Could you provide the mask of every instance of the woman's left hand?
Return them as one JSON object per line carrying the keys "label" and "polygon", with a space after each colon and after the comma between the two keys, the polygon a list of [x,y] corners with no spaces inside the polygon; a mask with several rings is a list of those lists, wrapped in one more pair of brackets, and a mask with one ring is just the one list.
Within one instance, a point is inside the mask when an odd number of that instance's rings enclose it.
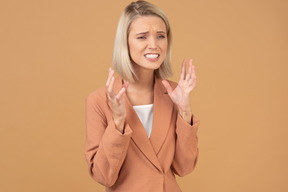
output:
{"label": "woman's left hand", "polygon": [[194,66],[192,64],[192,59],[190,59],[189,62],[187,74],[186,73],[186,60],[183,61],[181,72],[180,79],[178,83],[178,86],[173,90],[169,83],[165,80],[162,81],[162,83],[166,89],[172,101],[178,106],[179,112],[182,117],[186,122],[191,123],[192,110],[191,109],[189,95],[191,91],[195,88],[196,84],[196,78]]}

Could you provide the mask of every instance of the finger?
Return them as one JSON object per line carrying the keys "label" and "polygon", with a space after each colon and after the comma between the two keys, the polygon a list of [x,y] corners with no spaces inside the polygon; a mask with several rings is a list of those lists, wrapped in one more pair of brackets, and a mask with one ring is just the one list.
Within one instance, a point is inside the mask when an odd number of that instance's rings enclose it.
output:
{"label": "finger", "polygon": [[168,81],[164,80],[162,80],[162,83],[163,85],[166,89],[169,95],[173,90]]}
{"label": "finger", "polygon": [[190,59],[189,62],[188,73],[192,76],[193,67],[192,63],[192,59]]}
{"label": "finger", "polygon": [[195,76],[196,78],[195,71],[195,67],[196,66],[192,65],[192,73],[191,77],[193,80]]}
{"label": "finger", "polygon": [[[190,91],[193,90],[195,88],[196,84],[196,77],[194,77],[193,80],[192,79],[190,83],[189,81],[189,89]],[[190,90],[190,89],[191,89],[191,90]]]}
{"label": "finger", "polygon": [[195,66],[192,65],[192,73],[191,77],[188,82],[188,85],[191,86],[195,86],[196,82],[195,83],[196,79],[195,70]]}
{"label": "finger", "polygon": [[185,80],[189,82],[189,81],[191,78],[191,74],[189,72],[186,76]]}
{"label": "finger", "polygon": [[123,87],[126,89],[128,88],[129,84],[129,82],[128,81],[124,81]]}
{"label": "finger", "polygon": [[186,61],[184,58],[182,65],[180,77],[180,80],[184,80],[185,79],[186,71]]}
{"label": "finger", "polygon": [[116,100],[119,101],[122,97],[126,90],[127,89],[123,87],[116,96]]}
{"label": "finger", "polygon": [[108,77],[106,83],[106,87],[108,87],[111,77],[111,68],[109,68],[109,72]]}
{"label": "finger", "polygon": [[114,97],[113,91],[113,87],[115,78],[116,77],[112,76],[110,83],[108,86],[107,92],[109,97],[112,98]]}
{"label": "finger", "polygon": [[113,77],[114,72],[110,67],[109,69],[109,73],[108,78],[106,84],[107,89],[111,81],[112,75]]}
{"label": "finger", "polygon": [[192,78],[191,77],[188,81],[188,86],[191,86],[193,83],[194,79]]}

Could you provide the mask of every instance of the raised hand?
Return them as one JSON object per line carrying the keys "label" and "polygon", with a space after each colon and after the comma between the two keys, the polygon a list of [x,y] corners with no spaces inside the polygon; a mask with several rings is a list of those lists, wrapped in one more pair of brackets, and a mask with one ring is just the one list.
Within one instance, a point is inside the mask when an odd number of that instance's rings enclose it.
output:
{"label": "raised hand", "polygon": [[186,74],[186,60],[183,61],[181,72],[180,79],[178,83],[178,86],[173,90],[168,81],[164,80],[162,82],[168,93],[172,101],[178,106],[179,112],[182,117],[186,122],[190,123],[191,121],[192,110],[191,109],[189,96],[190,92],[194,89],[196,85],[196,81],[195,68],[192,64],[192,59],[189,60],[188,70]]}
{"label": "raised hand", "polygon": [[122,133],[123,133],[125,117],[126,117],[125,98],[125,94],[126,90],[129,85],[128,81],[124,83],[122,89],[116,94],[113,89],[114,81],[115,80],[114,73],[114,69],[113,71],[110,67],[109,69],[109,73],[108,78],[106,84],[107,96],[109,101],[109,105],[112,111],[113,115],[113,119],[117,129]]}

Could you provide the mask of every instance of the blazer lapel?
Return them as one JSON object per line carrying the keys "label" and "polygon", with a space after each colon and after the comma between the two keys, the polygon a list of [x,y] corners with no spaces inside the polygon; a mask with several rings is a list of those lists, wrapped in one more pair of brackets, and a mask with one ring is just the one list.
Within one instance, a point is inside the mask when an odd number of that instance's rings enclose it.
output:
{"label": "blazer lapel", "polygon": [[[132,135],[132,139],[138,147],[143,153],[151,163],[153,163],[155,167],[157,167],[161,172],[162,170],[162,169],[159,161],[150,142],[144,127],[143,126],[136,113],[129,101],[127,97],[126,98],[126,114],[127,112],[126,119],[126,123],[128,123],[133,131]],[[153,133],[153,128],[152,131]]]}
{"label": "blazer lapel", "polygon": [[[132,139],[139,149],[154,166],[161,171],[162,171],[162,169],[159,161],[148,137],[144,127],[143,126],[138,116],[130,102],[127,96],[126,96],[125,100],[126,108],[126,117],[125,119],[126,123],[130,125],[130,127],[133,131],[132,135]],[[115,81],[115,87],[114,91],[118,93],[119,91],[122,87],[122,80],[119,76]],[[153,119],[153,123],[154,125],[154,121]],[[153,133],[153,129],[152,127],[152,131]],[[155,106],[154,109],[155,111]]]}
{"label": "blazer lapel", "polygon": [[152,130],[150,138],[150,140],[154,149],[155,153],[158,154],[164,142],[166,137],[169,130],[172,115],[173,109],[173,105],[174,105],[161,81],[163,80],[156,78],[155,77],[154,94],[154,106],[153,119]]}

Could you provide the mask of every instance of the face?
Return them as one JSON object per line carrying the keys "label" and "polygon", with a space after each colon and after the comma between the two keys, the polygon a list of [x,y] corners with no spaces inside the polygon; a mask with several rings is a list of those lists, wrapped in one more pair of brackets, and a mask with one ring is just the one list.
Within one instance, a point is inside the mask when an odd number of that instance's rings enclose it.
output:
{"label": "face", "polygon": [[137,68],[142,69],[154,70],[159,68],[163,62],[166,56],[168,41],[167,37],[166,26],[164,22],[161,18],[154,16],[143,16],[134,20],[131,25],[128,37],[128,43],[130,55],[133,64],[135,69],[137,70]]}

